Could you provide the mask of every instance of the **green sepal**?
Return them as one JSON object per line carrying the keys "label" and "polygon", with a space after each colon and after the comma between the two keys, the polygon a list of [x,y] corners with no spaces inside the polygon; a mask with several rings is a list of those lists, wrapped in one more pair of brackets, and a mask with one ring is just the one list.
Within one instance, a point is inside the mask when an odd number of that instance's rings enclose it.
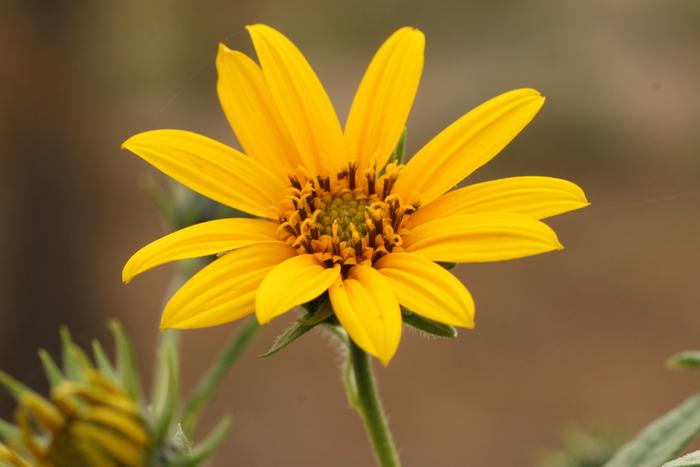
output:
{"label": "green sepal", "polygon": [[272,345],[268,351],[258,356],[261,358],[267,358],[277,353],[293,342],[304,335],[316,326],[318,323],[310,325],[306,325],[301,321],[296,321],[283,332],[283,333],[276,337]]}
{"label": "green sepal", "polygon": [[169,464],[169,467],[198,467],[204,464],[214,453],[217,448],[223,441],[231,425],[231,418],[227,416],[222,419],[209,434],[204,441],[195,446],[191,451],[176,458]]}
{"label": "green sepal", "polygon": [[301,324],[312,327],[324,321],[333,315],[333,311],[332,307],[328,301],[326,301],[320,306],[319,306],[317,311],[313,313],[307,313],[296,320]]}
{"label": "green sepal", "polygon": [[92,344],[93,356],[96,364],[99,371],[112,379],[113,381],[118,382],[116,372],[112,364],[102,346],[99,341],[93,339]]}
{"label": "green sepal", "polygon": [[430,335],[439,337],[450,338],[455,338],[458,336],[458,332],[456,328],[448,324],[440,323],[429,319],[412,312],[402,307],[403,323]]}
{"label": "green sepal", "polygon": [[131,342],[125,332],[121,323],[115,320],[110,320],[109,325],[115,339],[115,346],[117,373],[122,387],[129,396],[134,400],[139,402],[143,401],[143,394],[141,388],[134,350]]}
{"label": "green sepal", "polygon": [[191,436],[196,426],[199,415],[209,401],[229,370],[242,354],[250,341],[259,328],[257,321],[252,317],[237,334],[233,336],[221,354],[215,361],[214,365],[204,374],[184,408],[181,417],[182,428],[186,436]]}
{"label": "green sepal", "polygon": [[700,430],[700,394],[697,394],[647,426],[636,438],[624,445],[604,467],[657,467],[670,460],[680,452],[683,448]]}
{"label": "green sepal", "polygon": [[392,163],[403,164],[405,160],[405,155],[406,149],[405,144],[406,142],[407,130],[405,126],[396,145],[389,158],[388,163]]}
{"label": "green sepal", "polygon": [[300,317],[280,335],[276,337],[272,345],[268,351],[258,356],[261,358],[267,358],[277,353],[307,333],[319,324],[329,322],[329,318],[333,317],[333,310],[328,298],[324,297],[322,301],[315,301],[306,305],[307,312]]}
{"label": "green sepal", "polygon": [[0,370],[0,386],[4,387],[9,393],[13,398],[17,399],[23,394],[27,392],[34,393],[34,391],[6,373]]}
{"label": "green sepal", "polygon": [[78,349],[73,340],[70,332],[67,327],[62,326],[59,331],[62,344],[62,364],[64,373],[69,379],[76,380],[82,380],[85,368],[90,366],[89,359],[86,363],[86,358],[83,353],[78,351]]}
{"label": "green sepal", "polygon": [[188,436],[183,431],[181,423],[177,423],[175,428],[175,432],[170,441],[170,443],[175,449],[176,453],[185,452],[191,452],[192,448],[192,442]]}
{"label": "green sepal", "polygon": [[457,263],[453,262],[437,262],[437,264],[441,266],[445,269],[447,270],[451,270],[456,267]]}
{"label": "green sepal", "polygon": [[308,312],[298,318],[292,325],[285,329],[283,333],[276,337],[269,350],[260,356],[260,358],[267,358],[272,356],[320,324],[324,322],[333,315],[333,309],[327,299],[322,304],[318,305],[317,311],[313,312]]}
{"label": "green sepal", "polygon": [[676,369],[700,369],[700,351],[683,351],[669,358],[665,365],[669,368]]}
{"label": "green sepal", "polygon": [[169,438],[180,395],[179,365],[176,345],[177,331],[169,330],[162,333],[157,356],[155,380],[153,386],[152,405],[154,424],[153,430],[155,443],[160,444]]}
{"label": "green sepal", "polygon": [[0,440],[4,441],[5,443],[13,445],[19,441],[21,437],[20,430],[14,425],[9,423],[4,420],[0,419]]}
{"label": "green sepal", "polygon": [[39,357],[42,363],[47,379],[49,383],[52,388],[58,386],[64,380],[64,376],[62,372],[50,355],[45,349],[39,349]]}
{"label": "green sepal", "polygon": [[700,451],[696,451],[664,464],[662,467],[700,467]]}

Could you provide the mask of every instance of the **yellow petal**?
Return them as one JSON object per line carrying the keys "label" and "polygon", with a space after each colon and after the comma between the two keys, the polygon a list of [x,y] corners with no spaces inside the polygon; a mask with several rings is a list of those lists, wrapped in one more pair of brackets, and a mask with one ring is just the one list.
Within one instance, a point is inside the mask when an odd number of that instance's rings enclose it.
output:
{"label": "yellow petal", "polygon": [[[9,448],[0,441],[0,465],[6,465],[2,463],[6,463],[10,467],[33,467],[27,461],[14,451]],[[112,467],[107,465],[104,467]]]}
{"label": "yellow petal", "polygon": [[389,282],[400,304],[414,312],[432,320],[452,325],[473,328],[475,305],[470,293],[458,279],[444,268],[427,259],[411,253],[400,252],[386,255],[376,262],[374,266]]}
{"label": "yellow petal", "polygon": [[313,255],[305,254],[292,257],[276,266],[265,278],[258,289],[256,299],[256,315],[260,324],[265,324],[275,317],[284,313],[294,307],[310,301],[316,298],[327,290],[340,274],[340,268],[338,264],[331,268],[327,268],[318,261]]}
{"label": "yellow petal", "polygon": [[240,52],[231,50],[220,43],[216,61],[218,73],[217,90],[222,107],[230,124],[246,153],[283,177],[285,183],[290,172],[301,163],[294,144],[278,112],[260,67],[252,59]]}
{"label": "yellow petal", "polygon": [[143,446],[148,446],[149,441],[149,436],[140,422],[135,418],[131,416],[107,407],[99,406],[91,406],[84,408],[85,412],[80,416],[81,420],[87,421],[107,427],[116,432],[118,431],[133,442]]}
{"label": "yellow petal", "polygon": [[538,219],[542,219],[584,207],[589,204],[582,189],[572,182],[556,178],[533,176],[522,176],[495,180],[476,184],[448,192],[429,204],[420,208],[409,220],[409,225],[413,226],[442,217],[461,214],[499,212],[505,212],[526,215]]}
{"label": "yellow petal", "polygon": [[122,279],[126,284],[135,276],[147,270],[170,261],[205,256],[225,252],[255,243],[277,241],[275,234],[278,225],[266,220],[241,218],[230,218],[205,222],[185,228],[165,236],[147,245],[134,254],[125,265],[122,274]]}
{"label": "yellow petal", "polygon": [[84,462],[88,465],[92,465],[104,467],[119,467],[124,464],[119,464],[109,456],[105,450],[104,450],[91,439],[80,438],[76,439],[71,439],[71,443],[76,451],[80,453],[80,455],[84,457]]}
{"label": "yellow petal", "polygon": [[379,49],[372,60],[360,84],[351,107],[345,129],[345,135],[348,148],[349,157],[358,161],[359,173],[368,168],[372,157],[380,170],[386,163],[396,145],[403,130],[415,97],[422,72],[425,41],[424,34],[415,28],[405,27],[395,32]]}
{"label": "yellow petal", "polygon": [[164,310],[161,322],[161,328],[195,328],[213,326],[237,320],[253,312],[255,308],[255,292],[266,275],[277,265],[287,259],[296,255],[296,251],[290,246],[282,242],[251,245],[226,254],[201,270],[182,286],[170,300]]}
{"label": "yellow petal", "polygon": [[277,218],[278,205],[283,196],[286,185],[261,164],[230,147],[211,139],[195,133],[179,130],[154,130],[135,135],[123,143],[122,147],[134,153],[167,175],[201,194],[221,203],[251,214],[262,217]]}
{"label": "yellow petal", "polygon": [[469,112],[435,137],[412,158],[401,173],[395,185],[394,192],[399,193],[407,201],[420,200],[424,206],[447,191],[499,153],[534,117],[544,103],[544,98],[535,89],[518,89],[501,95],[486,102]]}
{"label": "yellow petal", "polygon": [[517,214],[503,213],[489,213],[487,214],[465,214],[439,218],[422,224],[410,230],[403,238],[403,245],[407,251],[423,256],[434,261],[457,262],[485,262],[506,260],[533,255],[563,248],[559,242],[555,233],[549,226],[533,218]]}
{"label": "yellow petal", "polygon": [[359,265],[352,268],[348,278],[344,280],[340,276],[330,288],[329,293],[334,312],[343,327],[358,346],[370,354],[375,356],[386,366],[396,352],[400,341],[401,333],[402,319],[398,301],[387,279],[370,266]]}
{"label": "yellow petal", "polygon": [[313,174],[327,174],[329,165],[336,170],[346,166],[345,146],[342,131],[333,107],[321,83],[311,67],[301,53],[289,39],[271,27],[258,24],[247,27],[256,51],[266,80],[278,109],[294,141],[304,166]]}
{"label": "yellow petal", "polygon": [[89,423],[79,420],[73,420],[69,426],[70,434],[78,439],[84,439],[87,441],[100,446],[110,456],[122,464],[131,467],[137,467],[143,465],[145,454],[144,450],[118,435],[110,429],[96,424]]}

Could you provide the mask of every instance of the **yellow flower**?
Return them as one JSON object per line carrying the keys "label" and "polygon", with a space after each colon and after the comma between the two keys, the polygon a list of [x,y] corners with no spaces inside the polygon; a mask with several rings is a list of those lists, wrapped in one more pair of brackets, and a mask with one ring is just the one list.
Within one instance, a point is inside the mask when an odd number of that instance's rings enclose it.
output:
{"label": "yellow flower", "polygon": [[[198,421],[204,401],[208,400],[228,368],[234,363],[235,359],[220,360],[208,370],[191,397],[185,400],[180,397],[179,362],[175,333],[164,334],[160,340],[153,381],[153,398],[147,401],[143,396],[132,343],[118,322],[110,322],[115,339],[115,362],[110,361],[100,343],[94,340],[92,356],[75,344],[67,329],[62,329],[62,367],[43,349],[39,353],[50,387],[49,397],[44,397],[0,370],[0,389],[4,389],[16,400],[15,425],[0,419],[0,467],[156,467],[201,465],[213,455],[228,430],[231,421],[225,417],[203,441],[193,444],[192,433]],[[249,326],[228,346],[244,346],[253,328]]]}
{"label": "yellow flower", "polygon": [[423,64],[424,35],[408,26],[395,32],[378,50],[359,85],[344,131],[317,76],[298,49],[283,34],[263,24],[248,27],[261,66],[248,57],[221,44],[216,61],[219,76],[217,90],[224,111],[245,153],[200,135],[180,130],[155,130],[133,136],[122,145],[174,179],[209,198],[255,216],[210,221],[188,227],[156,240],[133,255],[123,270],[123,281],[165,262],[226,252],[191,278],[167,303],[161,321],[162,328],[194,328],[224,324],[255,312],[260,324],[327,293],[335,316],[357,345],[386,364],[397,351],[402,329],[401,305],[431,320],[467,328],[473,328],[474,303],[465,286],[437,262],[478,262],[507,260],[563,248],[553,230],[538,220],[588,205],[583,190],[568,181],[544,177],[514,177],[453,189],[457,184],[500,152],[532,119],[545,101],[535,89],[518,89],[493,98],[460,118],[423,147],[405,166],[389,161],[399,140],[417,90]]}
{"label": "yellow flower", "polygon": [[29,390],[25,390],[17,396],[18,402],[16,417],[18,428],[17,440],[25,452],[21,453],[0,443],[0,464],[20,467],[115,466],[145,467],[150,441],[148,433],[135,402],[111,380],[95,370],[85,370],[85,381],[70,381],[62,382],[52,390],[50,401]]}

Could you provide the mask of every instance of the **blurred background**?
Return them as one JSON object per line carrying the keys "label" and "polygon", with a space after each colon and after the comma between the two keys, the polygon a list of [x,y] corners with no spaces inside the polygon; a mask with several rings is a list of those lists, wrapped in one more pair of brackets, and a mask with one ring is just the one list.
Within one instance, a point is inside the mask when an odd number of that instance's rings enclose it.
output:
{"label": "blurred background", "polygon": [[[166,232],[158,212],[141,189],[143,178],[157,176],[155,170],[119,147],[133,133],[156,128],[185,128],[236,145],[218,104],[214,60],[218,42],[252,53],[244,25],[263,21],[283,31],[301,48],[322,79],[343,121],[356,87],[375,49],[395,28],[413,24],[427,35],[425,71],[409,124],[409,155],[468,109],[504,91],[525,85],[538,88],[549,98],[538,118],[497,158],[478,172],[471,181],[518,175],[549,175],[573,180],[584,188],[593,204],[590,208],[550,220],[567,248],[562,252],[511,262],[459,266],[456,270],[477,301],[477,328],[453,340],[429,340],[407,331],[392,365],[376,369],[390,420],[406,466],[531,465],[542,449],[557,446],[563,426],[605,426],[630,435],[699,388],[698,375],[667,371],[662,365],[668,355],[685,348],[700,347],[700,298],[697,274],[700,255],[700,2],[689,0],[639,1],[403,1],[171,0],[73,1],[1,0],[0,19],[0,367],[35,387],[44,387],[36,348],[58,352],[58,325],[68,324],[81,345],[96,337],[110,343],[104,320],[117,316],[135,339],[144,373],[150,372],[163,297],[173,267],[162,267],[125,286],[120,281],[121,266],[133,251]],[[202,427],[204,432],[221,413],[233,413],[234,427],[216,466],[371,466],[372,458],[359,418],[348,407],[340,380],[337,350],[322,333],[313,333],[269,360],[256,359],[293,317],[288,314],[262,329],[248,353],[232,372]],[[185,333],[183,347],[186,382],[190,386],[238,324]],[[10,417],[10,399],[0,394],[0,416]]]}

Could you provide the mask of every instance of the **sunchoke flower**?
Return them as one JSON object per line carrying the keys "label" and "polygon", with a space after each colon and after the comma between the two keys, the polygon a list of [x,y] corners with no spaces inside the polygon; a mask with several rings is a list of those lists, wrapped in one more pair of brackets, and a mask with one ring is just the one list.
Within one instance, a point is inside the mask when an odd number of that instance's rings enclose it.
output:
{"label": "sunchoke flower", "polygon": [[260,65],[242,53],[220,45],[217,60],[219,100],[244,153],[199,134],[178,130],[154,130],[132,136],[122,145],[174,179],[205,196],[252,216],[203,222],[175,232],[149,244],[133,255],[122,270],[125,283],[144,271],[170,261],[216,254],[220,256],[186,282],[164,307],[162,328],[199,328],[231,322],[254,312],[261,325],[293,308],[327,295],[335,317],[358,346],[387,364],[397,350],[402,330],[402,306],[431,320],[465,328],[474,327],[474,301],[465,286],[438,262],[478,262],[506,260],[562,249],[556,233],[540,220],[588,205],[584,192],[572,182],[548,177],[514,177],[454,188],[464,179],[499,153],[533,118],[545,101],[535,89],[519,89],[504,93],[470,111],[431,140],[404,165],[391,155],[400,139],[417,90],[423,66],[424,34],[410,26],[398,30],[379,48],[360,83],[343,130],[325,90],[305,58],[289,39],[269,26],[248,26]]}
{"label": "sunchoke flower", "polygon": [[[0,419],[0,467],[155,467],[200,465],[209,460],[222,440],[231,422],[225,418],[201,444],[193,445],[189,438],[204,403],[220,381],[208,380],[189,402],[180,400],[179,363],[173,334],[164,335],[160,344],[154,384],[154,398],[148,401],[143,397],[131,343],[119,323],[113,322],[112,327],[116,340],[116,364],[111,363],[98,341],[93,341],[93,359],[73,342],[67,330],[62,330],[63,355],[61,368],[43,349],[40,355],[51,389],[47,399],[0,370],[0,383],[16,400],[15,425]],[[221,370],[230,364],[218,362]]]}

